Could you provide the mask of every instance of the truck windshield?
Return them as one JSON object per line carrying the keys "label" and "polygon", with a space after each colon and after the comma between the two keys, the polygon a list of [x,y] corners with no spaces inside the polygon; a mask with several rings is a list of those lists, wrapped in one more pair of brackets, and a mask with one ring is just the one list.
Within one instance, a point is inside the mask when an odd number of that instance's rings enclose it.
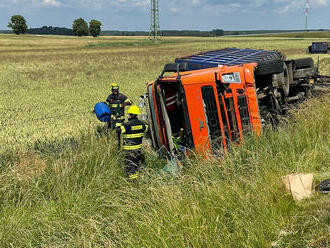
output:
{"label": "truck windshield", "polygon": [[215,152],[222,148],[222,139],[220,123],[219,119],[218,112],[214,90],[212,86],[203,86],[201,89],[203,101],[204,109],[207,125],[210,141],[211,149],[214,153]]}

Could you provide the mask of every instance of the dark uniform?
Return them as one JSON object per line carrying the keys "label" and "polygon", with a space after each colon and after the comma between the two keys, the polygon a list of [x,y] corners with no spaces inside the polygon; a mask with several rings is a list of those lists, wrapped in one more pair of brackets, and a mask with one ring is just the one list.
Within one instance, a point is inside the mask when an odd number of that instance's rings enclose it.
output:
{"label": "dark uniform", "polygon": [[106,102],[108,102],[111,113],[111,119],[109,123],[108,121],[108,127],[111,128],[111,126],[114,130],[116,123],[120,123],[124,122],[125,118],[125,106],[132,104],[131,103],[131,102],[126,95],[119,93],[117,94],[110,94],[106,100]]}
{"label": "dark uniform", "polygon": [[142,142],[144,134],[148,129],[148,125],[142,121],[137,118],[137,116],[132,117],[134,118],[130,118],[128,122],[119,125],[117,123],[117,132],[123,135],[123,143],[122,148],[124,152],[124,157],[125,169],[127,176],[131,179],[135,179],[138,177],[138,173],[139,167],[141,162],[144,162],[144,155],[141,150],[142,146]]}

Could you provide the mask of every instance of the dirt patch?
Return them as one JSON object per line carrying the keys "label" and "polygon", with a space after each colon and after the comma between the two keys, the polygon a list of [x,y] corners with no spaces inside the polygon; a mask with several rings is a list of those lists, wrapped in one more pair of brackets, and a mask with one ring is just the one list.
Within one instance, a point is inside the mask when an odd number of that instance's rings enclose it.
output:
{"label": "dirt patch", "polygon": [[19,159],[17,164],[14,165],[14,169],[16,172],[18,177],[22,178],[27,177],[34,177],[39,175],[43,173],[46,167],[46,162],[43,160],[37,155],[31,152],[27,153],[26,153],[19,155]]}

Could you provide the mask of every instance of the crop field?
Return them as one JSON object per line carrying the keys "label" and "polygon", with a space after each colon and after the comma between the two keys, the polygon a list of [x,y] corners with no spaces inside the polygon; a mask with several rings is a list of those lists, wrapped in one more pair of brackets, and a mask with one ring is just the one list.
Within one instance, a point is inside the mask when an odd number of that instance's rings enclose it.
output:
{"label": "crop field", "polygon": [[[293,247],[330,247],[330,201],[327,195],[314,194],[312,198],[296,203],[281,188],[281,176],[298,172],[312,172],[315,176],[315,183],[330,177],[330,96],[326,95],[302,104],[275,131],[266,129],[260,138],[248,137],[240,147],[235,147],[226,155],[206,161],[198,157],[186,161],[184,169],[175,177],[162,174],[158,169],[167,163],[146,147],[147,161],[141,180],[134,184],[127,182],[123,175],[115,137],[95,133],[102,125],[91,112],[95,103],[105,100],[110,92],[110,83],[118,82],[120,89],[136,103],[145,90],[145,84],[159,76],[165,63],[173,62],[174,58],[208,50],[230,47],[280,50],[289,58],[312,56],[315,62],[319,59],[321,74],[330,74],[330,55],[305,55],[306,48],[316,39],[301,37],[297,38],[280,36],[201,38],[166,38],[160,41],[150,41],[143,37],[118,37],[82,38],[58,36],[0,35],[0,247]],[[327,39],[328,32],[324,38],[318,33],[318,41]]]}
{"label": "crop field", "polygon": [[[146,82],[151,81],[159,75],[164,64],[172,61],[176,57],[207,50],[228,47],[275,49],[281,50],[290,58],[302,57],[311,39],[261,38],[172,38],[155,43],[144,38],[113,38],[103,37],[99,39],[47,36],[20,36],[0,35],[0,123],[2,127],[0,131],[1,143],[0,152],[15,148],[20,149],[37,146],[42,143],[75,138],[83,132],[90,132],[99,124],[91,112],[93,107],[96,102],[105,100],[110,90],[110,82],[118,82],[122,90],[136,102],[140,94],[144,93]],[[320,63],[321,73],[330,72],[330,59],[328,55],[320,55]],[[312,55],[315,60],[318,55]]]}

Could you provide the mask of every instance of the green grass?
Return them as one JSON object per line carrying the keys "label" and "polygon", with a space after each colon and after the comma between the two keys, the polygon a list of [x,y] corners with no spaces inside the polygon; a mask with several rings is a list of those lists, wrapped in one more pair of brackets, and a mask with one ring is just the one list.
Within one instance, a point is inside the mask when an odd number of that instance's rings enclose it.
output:
{"label": "green grass", "polygon": [[[291,58],[303,57],[305,48],[310,43],[309,39],[298,39],[260,37],[188,39],[179,38],[177,43],[163,42],[157,45],[126,46],[124,43],[149,42],[142,39],[109,38],[95,39],[84,38],[17,36],[1,35],[0,57],[2,61],[0,68],[1,93],[0,104],[0,121],[2,125],[0,132],[0,247],[272,247],[330,247],[329,231],[330,227],[329,197],[315,193],[311,198],[296,204],[282,187],[281,177],[290,173],[301,172],[312,172],[315,176],[315,183],[330,177],[330,128],[329,95],[307,102],[276,130],[265,129],[261,137],[248,136],[242,146],[235,146],[225,156],[208,160],[199,157],[188,160],[177,178],[163,173],[158,169],[167,163],[146,145],[147,163],[142,173],[143,177],[135,184],[127,182],[123,174],[121,156],[117,152],[116,135],[106,135],[91,112],[93,105],[107,96],[110,80],[119,82],[123,91],[136,101],[138,96],[144,92],[145,83],[155,78],[160,72],[163,65],[176,57],[202,51],[231,46],[282,50]],[[330,74],[330,64],[327,55],[320,55],[321,73]],[[123,42],[123,46],[99,46],[101,42],[117,44]],[[95,47],[85,47],[95,43]]]}
{"label": "green grass", "polygon": [[117,42],[102,42],[94,43],[86,45],[86,48],[101,48],[120,47],[132,47],[151,46],[157,45],[159,46],[165,44],[173,44],[185,42],[189,42],[190,41],[180,40],[168,40],[170,39],[162,40],[146,40],[148,39],[143,40],[139,39],[140,40],[130,40],[126,42],[119,41]]}
{"label": "green grass", "polygon": [[[309,32],[300,32],[290,33],[272,34],[268,34],[264,36],[276,37],[280,37],[297,38],[310,38],[315,39],[320,38],[326,40],[326,39],[330,39],[330,31],[313,31]],[[318,41],[320,40],[316,40],[314,41]]]}
{"label": "green grass", "polygon": [[328,232],[330,226],[329,197],[317,193],[311,198],[295,204],[290,195],[285,193],[281,183],[281,176],[297,172],[314,172],[317,182],[330,176],[330,155],[329,151],[330,135],[328,122],[330,117],[327,107],[330,102],[330,97],[326,96],[321,99],[312,101],[302,106],[287,124],[282,124],[277,131],[266,130],[261,137],[248,137],[242,146],[234,147],[225,157],[208,160],[198,158],[187,161],[184,168],[176,178],[163,175],[155,168],[165,164],[165,161],[159,161],[154,153],[147,150],[147,163],[140,181],[133,184],[125,181],[117,153],[114,137],[88,135],[80,138],[77,146],[58,151],[57,155],[44,153],[14,154],[6,158],[7,165],[2,170],[0,179],[1,229],[0,246],[31,247],[39,246],[46,247],[224,247],[270,247],[272,243],[279,247],[327,247],[330,243]]}
{"label": "green grass", "polygon": [[[310,39],[297,39],[260,37],[216,38],[175,38],[165,39],[156,45],[152,42],[143,38],[103,37],[98,39],[54,36],[26,36],[0,35],[0,58],[2,62],[0,66],[0,122],[3,127],[0,131],[0,153],[9,149],[25,150],[27,146],[32,147],[37,143],[44,142],[56,142],[65,139],[78,137],[81,132],[88,133],[95,129],[99,124],[91,112],[95,103],[104,100],[109,93],[110,82],[116,81],[121,85],[121,89],[136,102],[139,95],[145,91],[144,85],[158,76],[166,63],[172,62],[174,58],[208,50],[231,47],[270,49],[277,49],[282,51],[290,58],[297,58],[306,56],[305,51],[310,42]],[[330,74],[330,64],[326,55],[312,55],[315,61],[319,56],[321,65],[320,70],[322,74]]]}

